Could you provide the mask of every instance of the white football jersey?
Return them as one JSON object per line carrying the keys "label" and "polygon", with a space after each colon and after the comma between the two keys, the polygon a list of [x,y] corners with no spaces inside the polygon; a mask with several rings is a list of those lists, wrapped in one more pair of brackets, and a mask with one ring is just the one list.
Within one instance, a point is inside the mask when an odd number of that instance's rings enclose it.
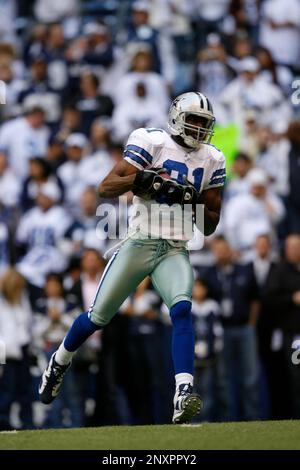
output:
{"label": "white football jersey", "polygon": [[[132,132],[125,147],[124,156],[125,160],[140,170],[155,168],[165,168],[173,179],[182,184],[186,183],[185,178],[195,186],[199,193],[208,189],[224,186],[226,172],[225,167],[225,159],[223,153],[212,145],[204,144],[197,150],[189,150],[177,144],[165,130],[152,128],[141,128]],[[133,200],[133,212],[129,224],[130,230],[138,230],[152,237],[188,241],[193,237],[192,210],[184,210],[178,205],[169,206],[153,200],[147,201],[139,197],[135,196]]]}
{"label": "white football jersey", "polygon": [[44,213],[39,207],[35,207],[24,214],[21,219],[16,234],[16,238],[19,243],[27,244],[27,252],[17,265],[20,272],[28,281],[37,286],[42,287],[45,281],[45,275],[51,271],[60,272],[66,268],[66,260],[65,256],[61,250],[59,244],[65,233],[72,223],[72,219],[62,207],[54,206]]}

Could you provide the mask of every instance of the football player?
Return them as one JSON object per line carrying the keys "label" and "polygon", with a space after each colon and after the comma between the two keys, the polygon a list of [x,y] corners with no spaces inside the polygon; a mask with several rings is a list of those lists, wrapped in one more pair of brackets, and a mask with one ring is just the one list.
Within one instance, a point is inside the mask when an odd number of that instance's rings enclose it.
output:
{"label": "football player", "polygon": [[[140,128],[132,132],[125,147],[124,159],[116,165],[100,185],[99,191],[101,198],[115,198],[130,190],[135,194],[133,202],[134,213],[131,219],[129,235],[111,258],[107,265],[97,290],[94,301],[88,312],[81,314],[75,321],[60,347],[53,355],[40,383],[39,392],[41,401],[46,404],[51,403],[58,393],[65,373],[70,366],[74,353],[91,334],[108,324],[122,303],[146,276],[150,276],[154,286],[169,309],[173,327],[172,340],[172,352],[175,374],[176,390],[174,398],[173,423],[188,423],[202,408],[201,398],[193,392],[194,338],[191,310],[193,275],[186,246],[188,240],[193,235],[187,230],[183,230],[182,218],[194,217],[197,205],[204,206],[204,234],[208,235],[214,232],[219,221],[221,205],[221,189],[225,181],[225,159],[222,153],[210,144],[215,122],[212,106],[206,96],[197,92],[188,92],[177,97],[171,105],[168,120],[168,130]],[[170,214],[174,207],[179,208],[174,214],[172,228],[169,222]],[[141,205],[151,210],[151,222],[149,226],[149,212],[141,209]]]}

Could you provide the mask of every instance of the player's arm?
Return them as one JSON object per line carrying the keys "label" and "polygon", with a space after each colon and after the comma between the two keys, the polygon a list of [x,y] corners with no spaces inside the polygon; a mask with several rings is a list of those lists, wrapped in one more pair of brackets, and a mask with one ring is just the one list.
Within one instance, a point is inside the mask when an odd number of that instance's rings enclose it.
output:
{"label": "player's arm", "polygon": [[136,173],[139,172],[137,168],[129,163],[125,159],[116,164],[110,172],[104,179],[101,183],[98,190],[99,196],[105,198],[114,198],[119,196],[131,190],[136,177]]}
{"label": "player's arm", "polygon": [[201,194],[201,201],[204,206],[204,235],[206,236],[211,235],[215,231],[220,219],[221,203],[221,190],[222,189],[219,187],[204,190]]}
{"label": "player's arm", "polygon": [[105,198],[115,198],[131,190],[135,194],[142,196],[148,195],[150,197],[157,193],[161,188],[163,180],[159,175],[162,170],[158,168],[154,169],[150,169],[140,170],[136,167],[124,159],[121,162],[117,163],[111,171],[101,183],[98,190],[99,196]]}
{"label": "player's arm", "polygon": [[160,175],[164,169],[155,167],[155,157],[154,159],[155,150],[153,142],[146,129],[141,128],[133,131],[129,137],[124,150],[124,158],[121,162],[117,163],[111,171],[99,186],[99,196],[105,198],[112,198],[117,197],[130,190],[136,195],[148,199],[155,196],[163,185],[163,179]]}

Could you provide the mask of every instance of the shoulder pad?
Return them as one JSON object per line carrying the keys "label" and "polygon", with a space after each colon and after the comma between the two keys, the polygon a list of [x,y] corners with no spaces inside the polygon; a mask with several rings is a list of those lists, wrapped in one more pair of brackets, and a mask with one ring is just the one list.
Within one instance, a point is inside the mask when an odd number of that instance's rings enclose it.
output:
{"label": "shoulder pad", "polygon": [[224,161],[225,163],[225,157],[222,151],[213,145],[212,144],[208,144],[208,149],[210,156],[211,157],[217,161],[220,162]]}
{"label": "shoulder pad", "polygon": [[164,144],[168,135],[163,129],[151,128],[139,128],[132,132],[130,136],[130,141],[132,139],[131,138],[135,138],[139,140],[142,140],[155,147],[160,146]]}

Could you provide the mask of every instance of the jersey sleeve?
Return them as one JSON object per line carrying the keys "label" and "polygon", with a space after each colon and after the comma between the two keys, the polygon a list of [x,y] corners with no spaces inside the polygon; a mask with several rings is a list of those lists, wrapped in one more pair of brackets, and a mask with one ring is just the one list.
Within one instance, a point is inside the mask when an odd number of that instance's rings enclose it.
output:
{"label": "jersey sleeve", "polygon": [[147,136],[145,129],[137,129],[131,133],[126,144],[124,152],[124,158],[127,162],[131,164],[140,170],[144,170],[149,168],[153,166],[154,160],[154,147],[151,141]]}
{"label": "jersey sleeve", "polygon": [[214,152],[215,156],[212,160],[212,164],[210,168],[210,173],[207,180],[204,190],[221,187],[223,187],[225,183],[226,177],[226,169],[225,158],[222,152],[216,149]]}

